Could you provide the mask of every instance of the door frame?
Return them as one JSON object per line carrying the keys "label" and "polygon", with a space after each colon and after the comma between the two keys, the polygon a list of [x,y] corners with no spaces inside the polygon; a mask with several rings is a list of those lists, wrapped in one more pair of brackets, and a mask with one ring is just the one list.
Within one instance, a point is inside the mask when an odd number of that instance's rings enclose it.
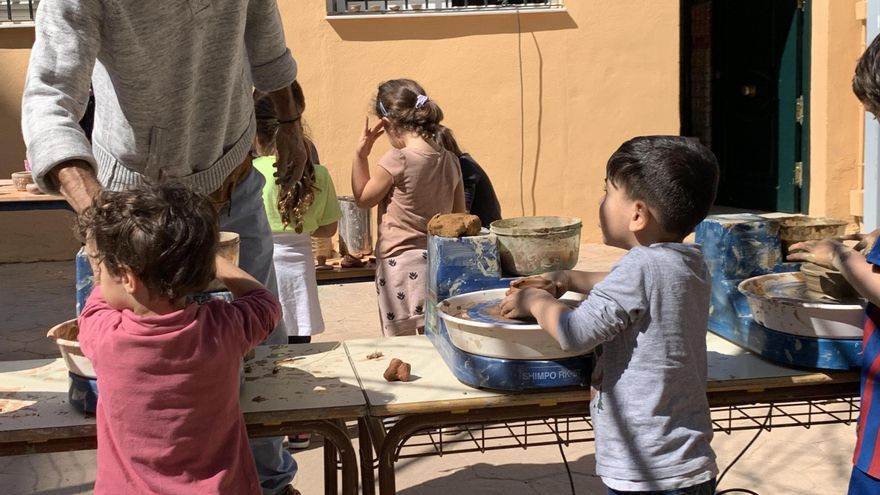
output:
{"label": "door frame", "polygon": [[[800,70],[795,83],[796,93],[800,93],[802,118],[800,124],[796,122],[793,165],[783,164],[777,155],[777,166],[780,179],[784,175],[791,177],[791,187],[798,189],[788,194],[794,204],[782,206],[795,212],[806,213],[809,209],[810,155],[810,83],[811,23],[812,0],[798,0],[798,11],[795,18],[801,34],[792,57],[796,57]],[[690,35],[690,6],[698,0],[680,0],[680,95],[679,102],[680,124],[680,134],[684,135],[691,129],[692,123],[690,111],[690,104],[692,91],[690,77],[691,40]],[[790,102],[786,107],[790,112],[784,112],[780,105],[779,119],[790,118],[796,109],[796,102]],[[872,2],[880,16],[880,0],[869,0],[869,6]],[[777,144],[782,138],[781,128],[777,133]],[[875,148],[875,158],[880,158],[880,149]],[[781,205],[780,190],[777,194],[777,205]],[[880,201],[878,201],[878,217],[880,217]],[[880,138],[880,126],[875,134]],[[795,184],[799,174],[800,184]],[[880,185],[880,173],[876,179]],[[795,171],[800,163],[800,172]]]}

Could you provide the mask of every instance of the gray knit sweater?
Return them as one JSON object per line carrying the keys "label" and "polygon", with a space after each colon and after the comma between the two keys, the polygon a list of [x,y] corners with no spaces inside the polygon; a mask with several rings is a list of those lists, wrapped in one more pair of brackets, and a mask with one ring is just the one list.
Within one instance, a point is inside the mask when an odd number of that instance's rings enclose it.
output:
{"label": "gray knit sweater", "polygon": [[[31,56],[22,105],[22,124],[28,157],[40,187],[47,191],[58,191],[46,173],[61,162],[81,158],[96,167],[98,178],[105,187],[120,189],[144,179],[177,179],[204,193],[214,191],[249,152],[254,134],[252,87],[267,91],[283,88],[296,78],[296,65],[285,43],[276,0],[42,0],[36,22],[36,39]],[[94,85],[96,112],[91,146],[78,124],[87,104],[89,83]]]}
{"label": "gray knit sweater", "polygon": [[590,408],[595,434],[597,473],[609,487],[624,491],[653,491],[687,487],[713,479],[717,473],[714,453],[710,444],[713,434],[706,392],[707,376],[706,336],[709,310],[710,280],[700,247],[693,244],[660,243],[631,249],[612,269],[606,278],[594,287],[587,299],[563,318],[559,341],[564,349],[590,349],[602,343],[602,350],[593,375],[594,396]]}

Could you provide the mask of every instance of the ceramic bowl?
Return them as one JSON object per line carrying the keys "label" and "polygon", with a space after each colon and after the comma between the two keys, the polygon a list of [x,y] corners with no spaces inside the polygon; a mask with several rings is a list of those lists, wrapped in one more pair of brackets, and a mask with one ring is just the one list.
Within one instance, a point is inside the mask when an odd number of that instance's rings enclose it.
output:
{"label": "ceramic bowl", "polygon": [[[499,317],[486,314],[482,317],[470,315],[468,310],[483,304],[500,300],[508,289],[502,288],[463,294],[451,297],[441,302],[436,309],[454,346],[468,353],[484,356],[507,359],[556,359],[584,355],[583,351],[563,351],[558,342],[536,323],[524,323],[511,320],[501,321]],[[560,300],[575,307],[581,299],[573,293],[569,293]]]}
{"label": "ceramic bowl", "polygon": [[28,183],[29,184],[35,183],[30,171],[19,171],[11,174],[11,178],[14,186],[16,190],[21,191],[26,191]]}
{"label": "ceramic bowl", "polygon": [[92,364],[88,358],[83,355],[78,340],[79,329],[76,318],[59,324],[49,330],[47,337],[52,338],[60,349],[61,355],[69,371],[77,375],[87,378],[97,378]]}
{"label": "ceramic bowl", "polygon": [[490,232],[496,236],[501,266],[506,275],[529,276],[552,271],[571,269],[577,264],[580,244],[581,220],[576,217],[537,216],[533,217],[520,217],[498,220],[491,223]]}
{"label": "ceramic bowl", "polygon": [[826,268],[812,263],[802,263],[800,272],[803,274],[809,295],[818,299],[827,298],[839,301],[853,299],[859,297],[858,293],[840,272],[836,270]]}
{"label": "ceramic bowl", "polygon": [[768,274],[750,278],[739,284],[738,289],[747,299],[752,319],[767,328],[791,335],[813,338],[844,339],[862,339],[864,312],[864,303],[860,300],[841,302],[826,300],[816,300],[808,294],[803,274],[799,272]]}

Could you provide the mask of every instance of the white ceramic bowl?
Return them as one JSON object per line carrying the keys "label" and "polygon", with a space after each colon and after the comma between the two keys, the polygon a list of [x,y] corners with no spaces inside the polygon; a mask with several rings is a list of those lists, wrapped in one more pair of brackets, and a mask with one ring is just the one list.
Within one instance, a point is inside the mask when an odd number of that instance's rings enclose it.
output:
{"label": "white ceramic bowl", "polygon": [[812,299],[806,295],[806,285],[802,272],[763,275],[747,279],[741,282],[737,288],[747,297],[753,320],[770,329],[789,334],[814,338],[843,339],[861,339],[863,331],[864,306],[859,300],[839,302]]}
{"label": "white ceramic bowl", "polygon": [[63,359],[69,371],[80,376],[88,378],[97,378],[94,369],[89,359],[83,355],[77,339],[79,330],[76,318],[59,324],[50,329],[46,336],[54,339],[60,350]]}
{"label": "white ceramic bowl", "polygon": [[[563,351],[557,341],[537,324],[503,323],[487,323],[461,316],[472,306],[486,302],[503,298],[507,289],[502,288],[474,292],[451,297],[438,304],[438,313],[445,323],[448,335],[455,346],[465,352],[483,356],[510,359],[556,359],[582,355],[583,351]],[[561,300],[573,306],[577,304],[583,296],[568,292]]]}

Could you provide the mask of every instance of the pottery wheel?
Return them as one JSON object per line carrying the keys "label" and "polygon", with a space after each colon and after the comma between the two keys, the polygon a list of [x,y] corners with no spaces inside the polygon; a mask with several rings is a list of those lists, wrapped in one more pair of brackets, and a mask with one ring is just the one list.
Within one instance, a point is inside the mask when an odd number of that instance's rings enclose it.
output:
{"label": "pottery wheel", "polygon": [[533,325],[537,321],[533,318],[523,319],[514,319],[506,318],[501,315],[501,310],[500,305],[503,299],[492,300],[476,304],[467,308],[462,312],[462,316],[475,321],[492,324],[503,324],[508,325],[512,324]]}

